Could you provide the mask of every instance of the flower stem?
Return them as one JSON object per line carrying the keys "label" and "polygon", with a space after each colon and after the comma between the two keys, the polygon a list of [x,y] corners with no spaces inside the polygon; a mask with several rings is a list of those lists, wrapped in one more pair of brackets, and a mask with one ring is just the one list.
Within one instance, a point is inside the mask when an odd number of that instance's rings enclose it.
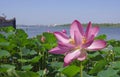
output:
{"label": "flower stem", "polygon": [[83,71],[82,60],[80,63],[80,77],[83,77]]}

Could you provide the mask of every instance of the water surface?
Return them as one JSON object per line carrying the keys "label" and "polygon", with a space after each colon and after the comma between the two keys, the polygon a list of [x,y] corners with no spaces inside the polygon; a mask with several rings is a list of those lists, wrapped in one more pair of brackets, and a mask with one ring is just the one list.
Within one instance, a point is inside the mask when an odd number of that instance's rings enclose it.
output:
{"label": "water surface", "polygon": [[[25,30],[25,32],[30,36],[28,37],[33,37],[37,35],[42,34],[43,32],[52,31],[50,32],[59,31],[63,31],[61,30],[65,29],[69,35],[69,26],[57,26],[53,27],[43,26],[20,26],[16,28],[20,28],[24,30]],[[113,39],[120,40],[120,28],[116,27],[100,27],[100,31],[98,35],[102,34],[106,34],[107,35],[107,39]]]}

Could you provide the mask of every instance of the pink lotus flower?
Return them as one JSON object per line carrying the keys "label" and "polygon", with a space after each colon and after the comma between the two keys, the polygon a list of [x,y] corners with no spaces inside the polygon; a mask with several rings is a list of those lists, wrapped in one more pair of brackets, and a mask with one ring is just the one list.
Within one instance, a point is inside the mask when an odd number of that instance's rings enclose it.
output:
{"label": "pink lotus flower", "polygon": [[43,35],[41,38],[41,42],[45,43],[43,42],[45,42],[45,37]]}
{"label": "pink lotus flower", "polygon": [[67,34],[67,31],[63,29],[62,32],[66,34]]}
{"label": "pink lotus flower", "polygon": [[70,28],[70,37],[71,35],[70,39],[65,33],[61,32],[54,32],[54,34],[58,40],[58,46],[49,51],[50,53],[57,54],[65,54],[64,62],[64,66],[65,66],[69,65],[72,61],[76,59],[82,61],[86,59],[87,57],[87,51],[94,51],[99,50],[105,48],[106,44],[107,43],[103,40],[94,40],[94,37],[98,34],[99,30],[99,27],[92,27],[91,23],[90,21],[87,27],[85,33],[83,27],[80,23],[79,21],[75,20],[72,24]]}

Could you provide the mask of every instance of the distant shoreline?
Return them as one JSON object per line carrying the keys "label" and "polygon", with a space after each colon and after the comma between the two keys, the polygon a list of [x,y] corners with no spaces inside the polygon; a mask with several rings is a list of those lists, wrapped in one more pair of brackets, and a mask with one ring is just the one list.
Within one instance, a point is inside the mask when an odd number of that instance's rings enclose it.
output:
{"label": "distant shoreline", "polygon": [[[92,23],[92,27],[93,26],[106,27],[120,27],[120,23]],[[70,26],[72,24],[63,24],[54,26],[46,25],[26,25],[22,24],[24,25],[17,25],[17,27],[34,27],[32,26],[36,27],[45,26],[51,27],[64,26]],[[86,24],[81,24],[85,27],[89,24],[84,23]]]}
{"label": "distant shoreline", "polygon": [[[96,26],[103,27],[120,27],[120,23],[101,23],[103,24],[99,23],[92,23],[92,26]],[[70,24],[64,24],[62,25],[57,25],[60,26],[70,26]],[[81,24],[85,27],[89,24]]]}

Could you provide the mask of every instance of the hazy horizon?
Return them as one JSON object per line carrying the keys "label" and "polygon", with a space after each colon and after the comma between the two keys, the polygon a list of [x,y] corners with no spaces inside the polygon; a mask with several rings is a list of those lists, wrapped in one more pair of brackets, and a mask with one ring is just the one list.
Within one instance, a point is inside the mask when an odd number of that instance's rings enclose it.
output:
{"label": "hazy horizon", "polygon": [[0,5],[0,16],[4,13],[7,17],[7,19],[11,19],[11,18],[15,17],[18,25],[20,24],[29,25],[44,25],[61,24],[70,24],[75,20],[77,19],[78,20],[82,23],[88,23],[90,20],[93,23],[120,23],[120,8],[119,10],[120,4],[120,0],[88,0],[90,1],[84,0],[75,0],[77,1],[69,0],[70,1],[66,0],[28,0],[30,1],[24,0],[1,0]]}

